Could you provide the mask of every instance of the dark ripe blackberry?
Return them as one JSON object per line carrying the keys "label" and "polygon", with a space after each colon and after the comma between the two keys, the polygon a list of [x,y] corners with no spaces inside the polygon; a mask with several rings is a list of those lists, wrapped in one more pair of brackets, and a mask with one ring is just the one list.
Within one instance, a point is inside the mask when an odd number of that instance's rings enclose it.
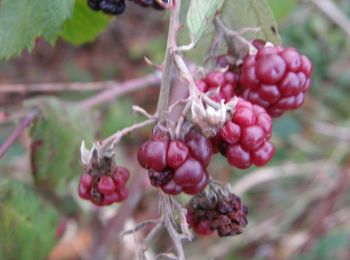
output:
{"label": "dark ripe blackberry", "polygon": [[[153,7],[158,10],[162,10],[165,8],[163,6],[159,4],[156,0],[154,0]],[[170,2],[167,0],[163,0],[161,1],[165,4],[167,4]]]}
{"label": "dark ripe blackberry", "polygon": [[169,169],[166,169],[166,170],[159,172],[153,170],[149,170],[148,172],[150,181],[152,186],[156,187],[160,187],[166,184],[172,179],[173,175],[173,170]]}
{"label": "dark ripe blackberry", "polygon": [[87,0],[87,3],[89,7],[93,10],[98,11],[100,10],[100,2],[103,0]]}
{"label": "dark ripe blackberry", "polygon": [[153,5],[154,4],[154,0],[136,0],[135,2],[144,7],[149,7]]}
{"label": "dark ripe blackberry", "polygon": [[125,10],[126,7],[125,2],[124,0],[102,0],[100,4],[100,8],[104,13],[112,15],[118,15],[122,14]]}

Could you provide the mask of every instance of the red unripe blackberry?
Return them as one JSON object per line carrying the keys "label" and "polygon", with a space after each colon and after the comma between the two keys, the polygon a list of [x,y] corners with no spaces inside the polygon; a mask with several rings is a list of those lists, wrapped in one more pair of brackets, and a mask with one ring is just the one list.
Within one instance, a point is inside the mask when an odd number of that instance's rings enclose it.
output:
{"label": "red unripe blackberry", "polygon": [[249,56],[244,60],[241,72],[240,85],[243,91],[243,97],[254,104],[264,107],[269,114],[274,117],[282,115],[285,111],[299,108],[303,104],[305,94],[310,87],[310,83],[312,71],[312,65],[309,59],[305,56],[301,54],[294,48],[285,48],[280,46],[266,47],[261,48],[260,42],[257,46],[259,46],[257,53]]}
{"label": "red unripe blackberry", "polygon": [[[129,177],[129,171],[123,167],[116,166],[112,160],[105,164],[101,163],[101,165],[96,164],[91,170],[82,174],[78,188],[78,192],[80,197],[84,199],[89,200],[96,205],[101,206],[109,205],[113,203],[122,201],[126,199],[127,195],[127,191],[125,187],[127,181]],[[114,172],[105,172],[110,170],[114,168]],[[99,172],[100,176],[98,174]]]}
{"label": "red unripe blackberry", "polygon": [[210,141],[202,135],[192,130],[188,133],[184,139],[169,140],[169,136],[156,129],[153,133],[152,139],[141,146],[138,152],[138,159],[142,167],[148,169],[149,178],[152,186],[159,187],[167,194],[175,195],[184,192],[188,194],[195,194],[202,191],[206,187],[209,178],[205,168],[209,164],[212,154],[212,149]]}
{"label": "red unripe blackberry", "polygon": [[226,102],[230,101],[234,95],[237,85],[239,78],[238,74],[230,71],[222,72],[218,71],[214,71],[207,74],[205,78],[196,81],[196,85],[199,90],[204,93],[210,91],[216,91],[219,89],[218,93],[210,97],[215,101],[220,103],[222,99]]}
{"label": "red unripe blackberry", "polygon": [[249,167],[253,164],[257,166],[261,166],[267,163],[274,156],[274,146],[268,142],[272,133],[272,122],[271,118],[267,113],[264,108],[256,105],[253,105],[249,102],[239,98],[235,111],[231,120],[226,122],[220,131],[219,135],[211,139],[215,149],[219,151],[226,157],[231,165],[241,169],[245,169]]}

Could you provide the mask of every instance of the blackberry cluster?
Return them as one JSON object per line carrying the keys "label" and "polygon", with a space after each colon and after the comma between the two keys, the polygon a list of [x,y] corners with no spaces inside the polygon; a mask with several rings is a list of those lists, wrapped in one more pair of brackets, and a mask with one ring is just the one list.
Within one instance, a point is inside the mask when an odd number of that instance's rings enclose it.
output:
{"label": "blackberry cluster", "polygon": [[273,117],[281,116],[285,111],[300,108],[304,102],[305,94],[308,90],[310,86],[310,80],[312,72],[312,65],[309,59],[305,56],[301,54],[294,48],[285,48],[281,46],[265,46],[262,41],[254,41],[253,44],[258,50],[256,54],[248,56],[244,59],[240,77],[240,86],[242,90],[242,96],[247,100],[253,103],[264,107],[269,114]]}
{"label": "blackberry cluster", "polygon": [[229,102],[235,94],[236,87],[239,81],[239,77],[238,74],[231,71],[223,72],[218,71],[214,71],[207,74],[205,78],[196,81],[196,85],[199,90],[204,93],[206,92],[213,91],[213,92],[217,91],[216,95],[211,96],[211,99],[219,103],[223,98],[227,102]]}
{"label": "blackberry cluster", "polygon": [[[128,0],[134,2],[139,5],[143,7],[152,7],[158,10],[161,10],[165,8],[155,0]],[[169,0],[161,0],[161,2],[165,5],[169,3]]]}
{"label": "blackberry cluster", "polygon": [[263,166],[273,157],[275,150],[274,145],[268,141],[272,134],[272,122],[271,118],[263,108],[257,105],[254,105],[247,101],[239,97],[235,111],[231,120],[227,121],[220,131],[218,135],[211,139],[213,146],[214,152],[220,152],[227,157],[229,164],[240,169],[244,169],[248,168],[253,164],[257,166]]}
{"label": "blackberry cluster", "polygon": [[160,187],[162,191],[168,194],[175,195],[183,192],[192,195],[196,194],[204,190],[207,185],[209,177],[206,168],[210,161],[212,154],[212,147],[210,141],[202,135],[194,130],[190,130],[186,137],[182,139],[171,140],[168,135],[155,130],[151,139],[145,142],[139,149],[137,157],[140,164],[143,168],[148,169],[149,177],[152,185],[156,187]]}
{"label": "blackberry cluster", "polygon": [[126,6],[125,4],[125,0],[87,0],[87,3],[89,7],[93,10],[97,11],[101,11],[107,14],[112,15],[118,15],[122,14],[125,10]]}
{"label": "blackberry cluster", "polygon": [[82,199],[89,200],[96,205],[101,206],[111,205],[116,202],[120,202],[126,199],[128,195],[127,190],[125,186],[127,181],[129,178],[129,172],[126,168],[115,165],[113,161],[109,158],[104,158],[103,162],[98,164],[96,163],[92,164],[91,169],[86,169],[81,176],[79,185],[78,190],[79,195]]}
{"label": "blackberry cluster", "polygon": [[219,196],[209,199],[206,193],[200,193],[191,199],[187,207],[187,221],[190,227],[199,235],[209,235],[216,231],[220,237],[232,236],[237,235],[242,233],[244,227],[246,227],[248,223],[247,218],[248,210],[246,206],[242,204],[240,198],[232,193],[229,193],[225,195],[221,194]]}

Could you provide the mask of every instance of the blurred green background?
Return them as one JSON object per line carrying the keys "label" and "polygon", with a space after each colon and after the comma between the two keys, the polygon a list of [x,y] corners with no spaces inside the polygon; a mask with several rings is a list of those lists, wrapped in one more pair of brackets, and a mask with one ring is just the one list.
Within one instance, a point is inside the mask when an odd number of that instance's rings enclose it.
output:
{"label": "blurred green background", "polygon": [[[255,168],[244,171],[234,170],[227,166],[224,159],[217,157],[208,170],[217,178],[231,183],[232,191],[240,195],[249,209],[249,224],[244,233],[237,237],[220,239],[214,236],[206,238],[195,238],[194,242],[185,244],[186,255],[192,259],[350,259],[350,105],[350,4],[348,0],[324,1],[268,0],[278,22],[283,44],[297,48],[311,59],[314,65],[313,84],[303,109],[288,113],[282,118],[274,120],[273,142],[276,146],[276,156],[269,165],[260,169]],[[79,157],[80,140],[85,139],[90,145],[94,138],[105,137],[140,119],[131,113],[131,104],[139,105],[153,112],[157,101],[157,87],[119,98],[116,102],[101,105],[93,110],[80,111],[74,104],[62,104],[55,97],[71,101],[83,100],[97,92],[39,92],[23,91],[14,93],[0,92],[0,144],[6,139],[16,126],[16,120],[7,120],[7,116],[27,106],[27,100],[43,95],[52,97],[44,106],[45,113],[41,121],[19,139],[0,160],[0,259],[45,259],[49,254],[49,259],[84,259],[99,239],[101,227],[118,211],[119,206],[98,210],[78,199],[75,191],[80,172]],[[157,64],[162,61],[166,42],[167,16],[154,11],[143,12],[140,8],[129,8],[125,15],[111,22],[109,26],[94,42],[80,46],[73,46],[60,39],[54,48],[42,40],[38,41],[32,53],[23,53],[20,57],[0,62],[0,89],[17,83],[64,82],[84,82],[114,80],[121,81],[141,76],[153,71],[144,62],[144,55]],[[157,191],[149,187],[125,225],[130,228],[140,221],[156,216],[157,210]],[[136,149],[148,135],[149,129],[123,141],[118,153],[118,162],[134,168],[134,175],[143,174],[133,164]],[[140,246],[147,230],[133,239],[124,239],[121,247],[111,248],[110,259],[132,259],[136,258],[134,248]],[[155,238],[152,245],[158,252],[167,251],[172,244],[164,234]],[[40,141],[45,140],[45,149],[29,157],[30,148],[33,154],[33,139],[40,147]],[[41,247],[37,249],[32,241],[41,243]],[[178,198],[185,203],[189,198],[185,196]],[[322,3],[331,4],[322,9]],[[33,168],[37,174],[32,175]]]}

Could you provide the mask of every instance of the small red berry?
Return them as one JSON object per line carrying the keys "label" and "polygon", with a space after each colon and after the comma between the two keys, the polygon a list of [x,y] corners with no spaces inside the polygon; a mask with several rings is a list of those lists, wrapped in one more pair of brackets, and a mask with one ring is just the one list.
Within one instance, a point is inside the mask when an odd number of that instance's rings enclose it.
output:
{"label": "small red berry", "polygon": [[212,153],[212,146],[210,142],[206,137],[201,134],[194,131],[190,131],[186,138],[186,143],[188,147],[193,158],[199,161],[205,168],[209,165],[213,151]]}
{"label": "small red berry", "polygon": [[169,144],[167,155],[167,162],[169,166],[173,168],[177,168],[183,164],[185,162],[189,155],[189,150],[186,144],[181,141],[177,140],[173,140],[175,141],[171,141]]}
{"label": "small red berry", "polygon": [[240,169],[244,169],[248,168],[252,165],[251,156],[249,152],[244,150],[239,144],[235,144],[237,145],[231,145],[228,147],[227,156],[228,161],[231,165],[236,167]]}
{"label": "small red berry", "polygon": [[101,193],[105,195],[107,195],[111,194],[115,191],[116,187],[112,177],[110,176],[102,176],[99,181],[98,184],[98,188]]}

